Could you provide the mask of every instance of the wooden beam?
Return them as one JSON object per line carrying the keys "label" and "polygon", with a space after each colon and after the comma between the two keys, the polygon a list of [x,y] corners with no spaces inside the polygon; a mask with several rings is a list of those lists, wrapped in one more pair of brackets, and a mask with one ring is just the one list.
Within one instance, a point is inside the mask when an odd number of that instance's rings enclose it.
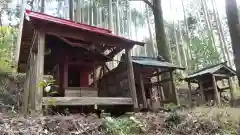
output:
{"label": "wooden beam", "polygon": [[100,46],[102,45],[97,45],[89,43],[83,43],[77,42],[78,43],[74,42],[73,42],[69,40],[66,38],[56,35],[54,35],[66,43],[74,47],[80,47],[86,49],[86,50],[94,52],[95,50],[99,52],[97,53],[103,53],[105,49],[102,47]]}
{"label": "wooden beam", "polygon": [[[38,34],[38,45],[37,60],[37,64],[36,69],[37,67],[36,75],[37,85],[43,80],[44,70],[44,60],[45,44],[45,33],[41,31],[39,31]],[[42,100],[43,92],[43,88],[39,87],[36,89],[35,96],[35,108],[36,112],[41,112],[42,110]]]}
{"label": "wooden beam", "polygon": [[131,54],[131,50],[130,48],[126,48],[125,50],[126,56],[125,54],[126,58],[127,69],[128,75],[129,85],[130,91],[132,98],[134,106],[134,111],[138,111],[139,107],[138,105],[137,96],[135,84],[134,74],[133,69],[132,58]]}
{"label": "wooden beam", "polygon": [[[116,97],[43,97],[43,105],[52,105],[50,104],[57,105],[74,105],[72,106],[79,105],[96,105],[94,104],[101,105],[133,105],[132,98],[118,97],[114,98]],[[50,102],[53,101],[54,101],[54,103]]]}
{"label": "wooden beam", "polygon": [[146,108],[147,108],[147,102],[145,90],[144,85],[143,77],[141,72],[139,72],[139,81],[141,89],[141,92],[143,100],[143,107]]}
{"label": "wooden beam", "polygon": [[169,70],[166,70],[159,72],[159,70],[150,77],[152,77],[162,75],[164,73],[169,72]]}
{"label": "wooden beam", "polygon": [[203,83],[200,79],[199,81],[199,86],[200,90],[201,102],[203,105],[205,101],[204,95],[203,84]]}
{"label": "wooden beam", "polygon": [[[110,71],[109,67],[105,64],[104,65],[104,71],[106,68],[107,72],[111,72]],[[105,73],[106,73],[106,72],[105,71]]]}
{"label": "wooden beam", "polygon": [[235,96],[234,98],[233,86],[232,81],[230,76],[228,79],[229,88],[230,88],[231,101],[231,105],[234,106]]}
{"label": "wooden beam", "polygon": [[223,74],[213,74],[214,76],[219,77],[224,77],[228,78],[230,76]]}
{"label": "wooden beam", "polygon": [[218,91],[223,92],[228,89],[230,89],[230,87],[224,87],[226,88],[222,88]]}
{"label": "wooden beam", "polygon": [[[173,81],[171,79],[165,79],[158,82],[158,81],[157,82],[154,82],[152,83],[153,85],[162,86],[164,82],[165,83],[165,82]],[[150,83],[151,83],[151,82]]]}
{"label": "wooden beam", "polygon": [[213,85],[212,83],[215,95],[215,102],[217,105],[218,106],[222,105],[221,104],[219,92],[218,92],[216,79],[214,75],[212,75]]}

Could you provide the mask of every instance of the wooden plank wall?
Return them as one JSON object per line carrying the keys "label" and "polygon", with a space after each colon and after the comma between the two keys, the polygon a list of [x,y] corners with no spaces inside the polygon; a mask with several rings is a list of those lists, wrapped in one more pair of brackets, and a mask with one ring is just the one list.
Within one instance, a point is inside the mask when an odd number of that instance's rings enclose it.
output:
{"label": "wooden plank wall", "polygon": [[[23,112],[25,115],[31,112],[41,112],[42,108],[42,102],[43,90],[40,86],[39,88],[38,86],[41,80],[43,80],[44,68],[44,59],[45,39],[45,33],[41,32],[37,32],[37,40],[33,39],[32,46],[30,52],[30,54],[28,60],[28,66],[26,74],[26,78],[24,86],[24,99]],[[37,48],[37,52],[33,49],[36,48]],[[33,41],[37,41],[36,43]]]}
{"label": "wooden plank wall", "polygon": [[[112,75],[106,76],[99,86],[100,91],[99,92],[99,96],[104,97],[117,97],[115,96],[124,97],[129,97],[131,96],[129,88],[127,75],[127,71],[123,71],[123,72],[118,73],[114,75]],[[106,85],[106,89],[105,87]]]}

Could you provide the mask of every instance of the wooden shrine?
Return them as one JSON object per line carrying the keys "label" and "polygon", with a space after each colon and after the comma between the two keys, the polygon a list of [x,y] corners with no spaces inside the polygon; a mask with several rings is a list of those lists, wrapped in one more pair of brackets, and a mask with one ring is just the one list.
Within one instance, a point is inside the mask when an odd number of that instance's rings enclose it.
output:
{"label": "wooden shrine", "polygon": [[[159,58],[141,57],[132,56],[133,67],[136,89],[137,96],[136,101],[139,108],[147,108],[151,109],[154,96],[151,89],[156,88],[157,92],[156,96],[161,103],[173,102],[174,103],[179,104],[178,96],[177,91],[175,88],[175,77],[174,72],[177,68],[183,70],[184,68],[177,67],[173,64],[166,62]],[[121,97],[129,97],[131,94],[129,90],[127,75],[128,75],[127,68],[127,64],[124,53],[119,64],[116,68],[112,70],[107,74],[103,76],[99,83],[99,87],[105,90],[100,92],[100,96],[106,94],[106,93],[110,96],[116,96],[121,95]],[[166,82],[170,82],[169,93],[174,97],[171,99],[165,99],[166,93],[164,94],[163,86]],[[164,73],[169,73],[170,78],[166,79],[161,79],[161,75]]]}
{"label": "wooden shrine", "polygon": [[[232,77],[236,75],[236,72],[225,64],[227,63],[225,62],[218,64],[207,67],[200,70],[192,74],[191,74],[186,78],[184,79],[188,82],[189,88],[189,98],[190,104],[192,104],[192,100],[193,92],[191,85],[193,83],[198,84],[198,87],[196,91],[194,92],[200,96],[200,100],[201,104],[212,101],[215,101],[216,105],[220,105],[221,103],[221,93],[226,92],[224,91],[229,90],[231,98],[231,100],[232,104],[234,100],[233,91],[233,87],[232,83],[231,78]],[[223,80],[227,80],[228,84],[228,86],[223,88],[220,88],[217,82]]]}
{"label": "wooden shrine", "polygon": [[[26,72],[26,79],[24,89],[24,113],[26,114],[30,112],[30,111],[41,112],[43,106],[51,104],[50,101],[53,100],[56,106],[91,106],[96,104],[99,105],[131,105],[135,108],[138,108],[136,96],[135,80],[133,71],[132,58],[130,55],[130,51],[134,45],[144,45],[144,43],[130,40],[113,34],[108,30],[74,22],[26,10],[21,31],[20,48],[18,64],[18,72]],[[105,90],[98,87],[98,79],[101,77],[96,72],[102,69],[106,70],[106,66],[105,63],[111,61],[115,55],[123,50],[127,53],[125,58],[127,67],[126,69],[128,74],[127,78],[129,87],[132,94],[128,96],[122,97],[119,95],[112,97],[106,94],[101,94],[101,98],[98,94]],[[55,79],[58,86],[57,92],[58,94],[54,97],[43,97],[43,88],[37,86],[45,75],[51,75]],[[101,75],[102,77],[106,72]]]}

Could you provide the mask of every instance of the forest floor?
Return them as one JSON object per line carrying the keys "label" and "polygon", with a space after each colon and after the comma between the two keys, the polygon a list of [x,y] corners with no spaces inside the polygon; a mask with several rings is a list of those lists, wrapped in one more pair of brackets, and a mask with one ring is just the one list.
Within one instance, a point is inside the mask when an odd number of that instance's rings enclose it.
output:
{"label": "forest floor", "polygon": [[185,110],[183,109],[175,111],[173,109],[169,112],[156,112],[134,113],[115,118],[107,116],[103,116],[102,118],[99,118],[93,114],[86,115],[80,114],[65,116],[61,115],[55,116],[29,117],[25,118],[20,116],[12,110],[7,113],[0,113],[0,135],[13,135],[17,134],[28,135],[87,135],[216,135],[238,135],[239,126],[240,122],[240,109],[227,107],[217,108],[203,107],[199,107],[189,110]]}

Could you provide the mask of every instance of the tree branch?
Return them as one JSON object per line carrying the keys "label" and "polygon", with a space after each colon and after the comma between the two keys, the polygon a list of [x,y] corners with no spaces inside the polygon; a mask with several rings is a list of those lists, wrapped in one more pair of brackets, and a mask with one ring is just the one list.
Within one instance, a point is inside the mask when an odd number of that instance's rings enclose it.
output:
{"label": "tree branch", "polygon": [[154,6],[149,0],[129,0],[132,1],[143,1],[145,3],[153,10]]}
{"label": "tree branch", "polygon": [[154,6],[149,0],[141,0],[145,3],[153,10]]}

